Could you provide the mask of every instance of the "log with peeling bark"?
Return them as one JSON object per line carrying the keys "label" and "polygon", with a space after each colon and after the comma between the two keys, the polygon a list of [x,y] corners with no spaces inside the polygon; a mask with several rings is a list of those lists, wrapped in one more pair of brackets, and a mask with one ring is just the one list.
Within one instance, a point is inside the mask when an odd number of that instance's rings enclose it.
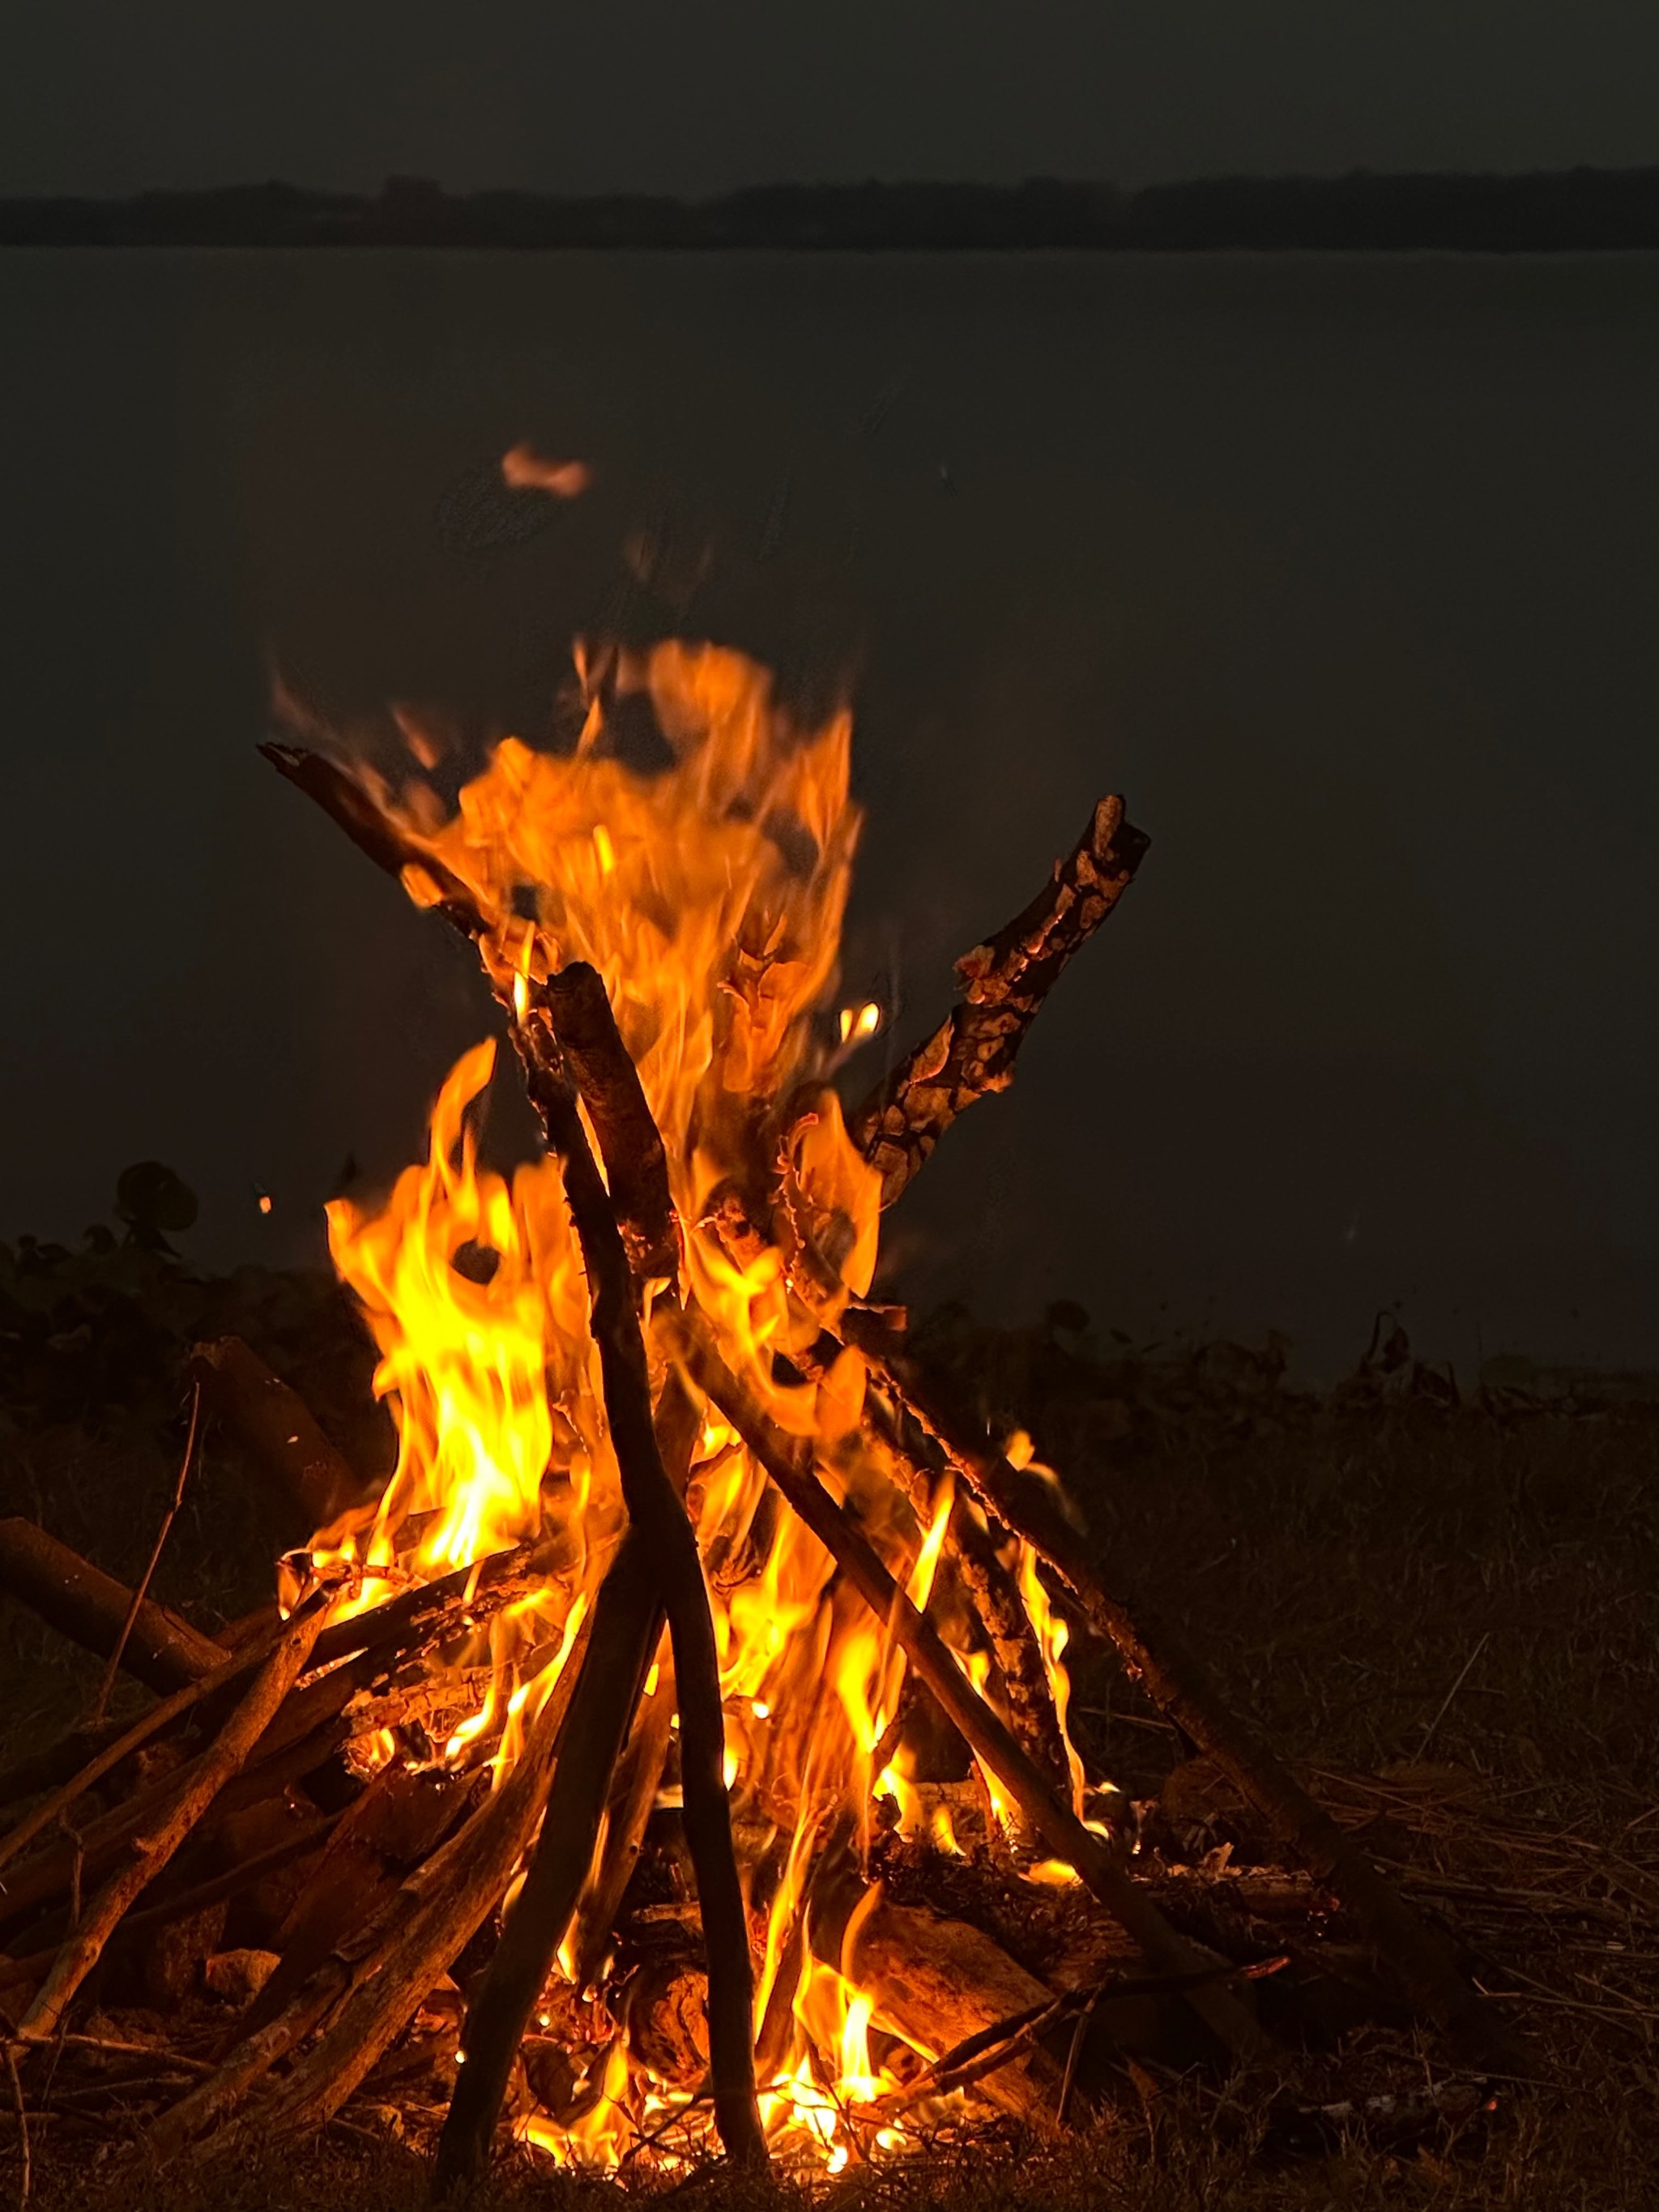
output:
{"label": "log with peeling bark", "polygon": [[[115,1650],[132,1606],[133,1592],[27,1518],[0,1519],[0,1586],[73,1641],[105,1659]],[[225,1648],[152,1599],[138,1605],[122,1655],[123,1668],[151,1688],[165,1693],[191,1683],[222,1664]]]}
{"label": "log with peeling bark", "polygon": [[1066,964],[1114,909],[1149,846],[1148,837],[1125,821],[1121,798],[1103,797],[1073,850],[1055,864],[1051,880],[1018,917],[957,963],[963,1000],[936,1031],[907,1056],[849,1121],[849,1134],[882,1177],[884,1206],[900,1197],[953,1120],[977,1098],[1008,1087],[1024,1036]]}
{"label": "log with peeling bark", "polygon": [[[901,1905],[884,1898],[856,1924],[850,1961],[838,1961],[875,2000],[874,2021],[935,2057],[1012,2016],[1047,2010],[1055,1993],[1023,1968],[982,1931],[921,1906]],[[978,2086],[989,2102],[1023,2119],[1053,2114],[1060,2099],[1063,2069],[1045,2050],[1032,2046],[986,2073]]]}
{"label": "log with peeling bark", "polygon": [[274,1373],[244,1340],[233,1336],[195,1345],[188,1360],[188,1373],[200,1385],[208,1410],[258,1471],[302,1540],[327,1527],[365,1495],[365,1484],[320,1427],[303,1398]]}

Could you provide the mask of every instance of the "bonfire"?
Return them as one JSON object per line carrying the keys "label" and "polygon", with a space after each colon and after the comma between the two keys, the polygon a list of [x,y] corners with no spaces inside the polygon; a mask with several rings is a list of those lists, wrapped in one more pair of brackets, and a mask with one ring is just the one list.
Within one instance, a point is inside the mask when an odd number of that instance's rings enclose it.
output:
{"label": "bonfire", "polygon": [[[1100,1585],[1062,1483],[1020,1436],[993,1436],[915,1358],[902,1311],[872,1299],[881,1219],[960,1112],[1006,1085],[1043,997],[1128,886],[1147,843],[1109,796],[1024,913],[959,963],[960,1003],[852,1112],[833,1079],[884,1016],[836,998],[839,943],[860,821],[849,794],[850,718],[799,727],[756,665],[721,647],[671,643],[580,659],[586,720],[563,753],[506,738],[453,805],[414,769],[397,785],[312,746],[270,744],[267,756],[422,907],[472,941],[545,1141],[544,1156],[504,1176],[480,1157],[478,1103],[506,1071],[493,1038],[464,1054],[437,1097],[427,1152],[380,1202],[329,1207],[331,1256],[373,1335],[399,1444],[394,1473],[368,1492],[290,1389],[234,1340],[198,1350],[197,1401],[307,1513],[313,1536],[279,1562],[274,1603],[216,1641],[16,1522],[0,1529],[6,1585],[160,1694],[136,1722],[94,1718],[5,1780],[16,1812],[0,1844],[13,2081],[37,2045],[118,2054],[86,2021],[105,1972],[167,1939],[221,2000],[216,2031],[156,2071],[142,2154],[161,2161],[319,2127],[346,2109],[430,2119],[441,2191],[472,2179],[505,2131],[559,2162],[670,2168],[714,2154],[811,2174],[891,2155],[994,2112],[1060,2124],[1109,2094],[1113,2057],[1176,2024],[1189,2057],[1218,2069],[1272,2057],[1257,1991],[1285,1954],[1178,1930],[1124,1797],[1081,1761],[1068,1727],[1067,1638],[1108,1639],[1189,1741],[1210,1755],[1303,1870],[1302,1910],[1352,1915],[1419,2009],[1489,2070],[1524,2063],[1452,1958],[1157,1624]],[[1024,1923],[1043,1930],[1041,1976],[989,1930]],[[646,713],[662,757],[641,769],[615,740]],[[227,1913],[247,1909],[260,1940],[226,1948]]]}

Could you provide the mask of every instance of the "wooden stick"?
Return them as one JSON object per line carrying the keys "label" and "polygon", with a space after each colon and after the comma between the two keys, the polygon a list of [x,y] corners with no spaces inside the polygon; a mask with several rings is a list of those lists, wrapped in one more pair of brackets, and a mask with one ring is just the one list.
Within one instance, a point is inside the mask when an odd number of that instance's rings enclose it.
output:
{"label": "wooden stick", "polygon": [[895,1202],[951,1122],[975,1099],[1009,1086],[1023,1038],[1066,965],[1112,911],[1147,850],[1150,840],[1126,822],[1120,797],[1103,797],[1073,850],[1055,864],[1051,880],[1025,909],[995,936],[957,962],[964,999],[932,1036],[907,1056],[849,1121],[851,1139],[883,1176],[883,1205]]}
{"label": "wooden stick", "polygon": [[[722,1360],[703,1317],[663,1313],[656,1321],[662,1335],[791,1504],[892,1635],[950,1719],[1055,1855],[1066,1862],[1152,1964],[1163,1970],[1184,1972],[1198,1963],[1196,1955],[1119,1866],[1107,1845],[1060,1799],[1030,1757],[964,1675],[936,1630],[908,1600],[867,1539],[817,1480],[808,1452],[772,1424]],[[1227,1991],[1195,1989],[1189,2001],[1223,2043],[1241,2057],[1261,2058],[1272,2046],[1251,2014]]]}
{"label": "wooden stick", "polygon": [[665,1151],[632,1060],[620,1037],[601,976],[591,964],[577,961],[548,978],[541,994],[564,1060],[594,1127],[605,1166],[611,1200],[635,1283],[642,1288],[655,1281],[678,1288],[682,1261],[682,1231],[671,1196]]}
{"label": "wooden stick", "polygon": [[491,1554],[328,1626],[319,1638],[313,1665],[322,1668],[359,1651],[404,1657],[428,1643],[477,1624],[505,1604],[528,1593],[545,1578],[540,1566],[546,1555],[540,1544],[526,1543]]}
{"label": "wooden stick", "polygon": [[654,1695],[641,1701],[609,1808],[605,1842],[598,1870],[578,1909],[574,1950],[574,1983],[579,1990],[591,1986],[599,1978],[624,1894],[636,1867],[672,1744],[675,1699],[672,1664],[663,1665]]}
{"label": "wooden stick", "polygon": [[103,1721],[126,1648],[173,1526],[182,1504],[186,1483],[195,1459],[201,1416],[201,1389],[199,1382],[193,1386],[187,1440],[173,1497],[165,1513],[143,1574],[137,1586],[86,1724],[94,1728]]}
{"label": "wooden stick", "polygon": [[319,1592],[295,1615],[242,1700],[155,1828],[133,1841],[131,1859],[112,1875],[64,1946],[57,1963],[16,2030],[21,2039],[40,2041],[51,2038],[74,1994],[92,1968],[127,1907],[162,1869],[221,1789],[237,1772],[305,1666],[321,1626],[325,1595]]}
{"label": "wooden stick", "polygon": [[[670,1749],[676,1698],[671,1650],[664,1653],[656,1691],[648,1702],[636,1697],[632,1729],[613,1789],[599,1865],[579,1905],[573,1948],[575,1985],[582,1990],[599,1976],[623,1896],[637,1862]],[[671,1370],[658,1399],[654,1425],[663,1462],[678,1496],[684,1498],[693,1455],[702,1424],[703,1407],[676,1370]]]}
{"label": "wooden stick", "polygon": [[878,1316],[849,1308],[843,1331],[945,1452],[962,1479],[1009,1528],[1029,1542],[1070,1594],[1092,1630],[1114,1645],[1164,1714],[1216,1763],[1267,1822],[1275,1837],[1357,1914],[1417,2005],[1451,2036],[1461,2052],[1491,2071],[1532,2075],[1538,2064],[1515,2032],[1467,1982],[1447,1942],[1419,1919],[1366,1854],[1310,1796],[1262,1739],[1227,1708],[1210,1680],[1168,1622],[1109,1593],[1080,1556],[1077,1539],[1052,1491],[1017,1470],[986,1443]]}
{"label": "wooden stick", "polygon": [[[82,1647],[106,1659],[115,1649],[132,1606],[133,1593],[34,1523],[22,1517],[0,1519],[0,1586]],[[156,1602],[145,1597],[137,1607],[122,1657],[125,1669],[159,1692],[171,1692],[218,1668],[225,1658],[224,1648]]]}
{"label": "wooden stick", "polygon": [[238,2125],[240,2108],[271,2069],[333,2011],[334,2016],[319,2045],[279,2090],[270,2092],[246,2130],[255,2140],[276,2129],[320,2125],[341,2107],[496,1904],[540,1817],[574,1685],[589,1646],[590,1614],[536,1718],[507,1782],[473,1813],[461,1829],[410,1875],[378,1914],[335,1948],[280,2016],[237,2044],[208,2080],[154,2125],[142,2148],[156,2162],[178,2155],[191,2142]]}
{"label": "wooden stick", "polygon": [[246,2118],[244,2131],[248,2139],[318,2127],[337,2112],[489,1914],[495,1910],[542,1816],[576,1683],[580,1680],[596,1618],[590,1613],[506,1781],[447,1844],[409,1877],[383,1919],[342,1947],[319,1972],[325,1985],[337,1985],[345,1995],[319,2040],[280,2085],[273,2085]]}
{"label": "wooden stick", "polygon": [[[746,1916],[731,1834],[729,1801],[724,1777],[725,1731],[717,1647],[696,1537],[662,1461],[654,1428],[647,1370],[626,1249],[556,1046],[550,1007],[538,1006],[532,993],[532,1019],[516,1024],[532,1097],[543,1120],[550,1147],[558,1157],[589,1283],[591,1328],[599,1351],[606,1413],[629,1515],[647,1546],[669,1621],[679,1701],[684,1829],[702,1903],[709,1976],[711,2073],[717,2126],[728,2154],[748,2162],[766,2157],[753,2070],[753,1981]],[[618,1036],[612,1053],[627,1060]]]}
{"label": "wooden stick", "polygon": [[952,1506],[950,1527],[953,1560],[989,1641],[1002,1680],[1012,1733],[1054,1785],[1069,1796],[1072,1788],[1071,1771],[1040,1645],[1015,1581],[998,1556],[995,1535],[981,1526],[960,1495]]}
{"label": "wooden stick", "polygon": [[465,2063],[459,2075],[438,2148],[433,2193],[441,2197],[471,2186],[487,2168],[492,2136],[520,2045],[591,1868],[612,1776],[662,1621],[647,1548],[636,1526],[630,1529],[596,1601],[591,1642],[573,1696],[541,1837],[479,1991],[468,2011],[464,2036]]}
{"label": "wooden stick", "polygon": [[[1042,1649],[1014,1577],[999,1555],[1008,1533],[994,1517],[983,1527],[967,1496],[959,1492],[952,1504],[948,1534],[949,1554],[970,1607],[984,1632],[1002,1679],[1010,1725],[1024,1749],[1069,1796],[1072,1788],[1070,1765]],[[789,1286],[823,1328],[817,1341],[796,1356],[796,1364],[814,1380],[825,1381],[844,1347],[831,1331],[847,1302],[842,1286],[813,1245],[792,1194],[787,1170],[780,1219],[786,1231],[785,1265]],[[938,1471],[921,1464],[894,1425],[879,1424],[866,1398],[861,1425],[874,1455],[905,1494],[921,1525],[926,1525]]]}
{"label": "wooden stick", "polygon": [[[287,1840],[144,1911],[127,1913],[112,1936],[109,1948],[122,1945],[155,1929],[190,1917],[242,1892],[319,1849],[337,1816],[321,1816]],[[0,1991],[39,1980],[48,1972],[58,1954],[58,1945],[19,1958],[0,1958]]]}
{"label": "wooden stick", "polygon": [[[263,758],[314,801],[377,866],[399,880],[421,907],[435,906],[452,924],[475,939],[486,934],[487,925],[467,887],[441,862],[427,853],[389,812],[379,797],[359,779],[325,757],[299,747],[269,741],[258,748]],[[412,885],[408,871],[418,870],[419,877]]]}
{"label": "wooden stick", "polygon": [[217,1668],[154,1706],[89,1760],[73,1778],[54,1792],[0,1838],[0,1869],[10,1863],[27,1844],[125,1759],[160,1731],[224,1686],[252,1673],[257,1662],[266,1656],[279,1639],[275,1634],[264,1639],[264,1649],[252,1654],[227,1656]]}
{"label": "wooden stick", "polygon": [[367,1486],[324,1432],[301,1395],[277,1376],[244,1340],[233,1336],[195,1345],[189,1358],[189,1371],[215,1417],[269,1486],[303,1540],[330,1525],[349,1506],[363,1500]]}

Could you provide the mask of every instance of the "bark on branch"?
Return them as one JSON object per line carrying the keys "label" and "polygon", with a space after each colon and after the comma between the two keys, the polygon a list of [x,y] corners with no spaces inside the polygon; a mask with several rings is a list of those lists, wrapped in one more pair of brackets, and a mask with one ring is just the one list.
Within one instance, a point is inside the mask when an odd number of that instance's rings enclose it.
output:
{"label": "bark on branch", "polygon": [[1073,851],[1056,862],[1051,880],[1018,917],[957,963],[964,998],[934,1034],[907,1056],[850,1120],[850,1137],[883,1177],[883,1205],[898,1199],[952,1121],[980,1096],[1008,1088],[1025,1034],[1066,965],[1110,914],[1134,873],[1151,841],[1125,821],[1121,797],[1101,799]]}

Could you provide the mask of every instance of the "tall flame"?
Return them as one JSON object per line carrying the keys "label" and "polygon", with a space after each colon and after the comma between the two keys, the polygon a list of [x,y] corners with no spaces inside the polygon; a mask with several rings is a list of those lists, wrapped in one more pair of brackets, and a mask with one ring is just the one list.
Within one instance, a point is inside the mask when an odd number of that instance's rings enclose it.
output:
{"label": "tall flame", "polygon": [[[850,1352],[816,1384],[774,1356],[803,1349],[819,1326],[793,1303],[775,1251],[744,1256],[699,1228],[722,1186],[763,1187],[781,1171],[802,1230],[855,1297],[868,1291],[876,1261],[880,1182],[850,1143],[823,1072],[880,1021],[872,1005],[813,1024],[832,992],[860,816],[849,799],[850,716],[804,730],[779,708],[766,672],[732,650],[674,643],[577,666],[587,690],[587,717],[573,751],[550,755],[507,738],[449,815],[424,785],[383,799],[420,854],[404,878],[416,902],[432,902],[440,875],[464,884],[485,921],[484,965],[504,997],[578,958],[598,969],[665,1145],[672,1195],[686,1230],[687,1283],[775,1420],[817,1443],[826,1474],[852,1499],[915,1603],[928,1603],[952,1505],[947,1484],[920,1515],[901,1503],[859,1443],[864,1370]],[[397,1419],[398,1462],[378,1504],[319,1534],[313,1557],[350,1569],[343,1610],[528,1543],[538,1546],[534,1589],[479,1626],[468,1651],[445,1658],[456,1700],[424,1755],[505,1771],[526,1721],[562,1668],[625,1522],[587,1319],[587,1291],[556,1164],[543,1159],[502,1176],[479,1160],[476,1111],[496,1071],[489,1041],[461,1055],[433,1109],[428,1149],[377,1206],[337,1200],[327,1213],[331,1256],[367,1316],[380,1352],[375,1385]],[[867,1850],[872,1797],[892,1798],[903,1828],[929,1826],[891,1748],[905,1668],[901,1653],[838,1580],[822,1546],[769,1495],[764,1474],[712,1411],[696,1445],[687,1496],[712,1585],[736,1818],[760,1844],[748,1864],[763,2014],[787,1996],[787,2032],[763,2107],[775,2141],[831,2171],[874,2137],[851,2117],[896,2087],[902,2047],[872,2031],[872,1996],[803,1939],[812,1880],[824,1849]],[[526,2137],[567,2160],[611,2163],[676,2100],[620,2039],[595,2061],[595,2100],[580,2123],[526,2122]],[[660,767],[631,766],[613,742],[618,721],[645,711],[662,744]],[[1061,1695],[1063,1632],[1028,1561],[1023,1585]],[[983,1680],[990,1660],[963,1650],[963,1662]]]}

